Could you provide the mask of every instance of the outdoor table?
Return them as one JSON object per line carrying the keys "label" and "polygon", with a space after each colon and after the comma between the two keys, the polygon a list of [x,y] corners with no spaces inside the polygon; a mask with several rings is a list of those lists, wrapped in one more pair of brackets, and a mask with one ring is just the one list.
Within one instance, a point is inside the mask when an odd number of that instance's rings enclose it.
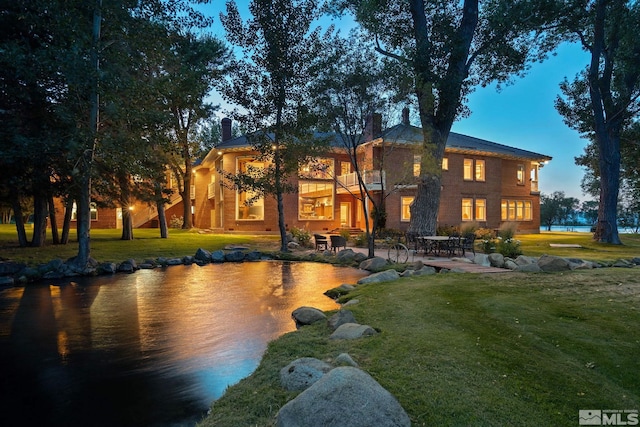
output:
{"label": "outdoor table", "polygon": [[[431,253],[436,256],[440,256],[443,250],[447,251],[449,250],[448,243],[450,239],[450,236],[443,236],[438,235],[434,236],[419,236],[417,239],[422,241],[425,252],[425,255]],[[461,240],[464,238],[460,238]]]}

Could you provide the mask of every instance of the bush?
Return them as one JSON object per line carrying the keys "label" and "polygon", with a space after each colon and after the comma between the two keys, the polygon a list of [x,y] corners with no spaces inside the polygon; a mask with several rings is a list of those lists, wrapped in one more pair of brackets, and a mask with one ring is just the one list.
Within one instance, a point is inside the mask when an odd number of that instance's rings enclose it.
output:
{"label": "bush", "polygon": [[184,218],[182,216],[178,217],[176,215],[172,215],[172,216],[169,223],[169,227],[172,228],[177,228],[177,229],[181,228],[184,222]]}
{"label": "bush", "polygon": [[307,247],[311,246],[311,239],[312,235],[311,234],[308,230],[296,228],[297,227],[292,227],[291,229],[291,233],[292,235],[297,241],[301,246]]}
{"label": "bush", "polygon": [[359,234],[353,237],[354,246],[359,247],[367,247],[367,240],[366,233],[359,233]]}
{"label": "bush", "polygon": [[351,239],[351,235],[349,230],[348,229],[344,229],[340,231],[339,235],[345,239],[348,243]]}
{"label": "bush", "polygon": [[439,226],[436,231],[436,235],[447,236],[455,236],[460,234],[460,230],[457,228],[459,227],[444,225],[443,226]]}
{"label": "bush", "polygon": [[480,228],[475,231],[476,239],[483,253],[487,254],[491,253],[495,250],[496,246],[496,241],[493,230],[488,229],[484,228]]}
{"label": "bush", "polygon": [[520,255],[522,255],[522,251],[520,247],[520,242],[514,238],[517,230],[517,223],[503,223],[498,231],[498,235],[496,247],[497,252],[501,253],[505,257],[515,258]]}
{"label": "bush", "polygon": [[472,234],[476,234],[476,232],[479,228],[479,226],[477,222],[473,221],[469,222],[463,222],[459,227],[460,233],[462,236],[466,236]]}

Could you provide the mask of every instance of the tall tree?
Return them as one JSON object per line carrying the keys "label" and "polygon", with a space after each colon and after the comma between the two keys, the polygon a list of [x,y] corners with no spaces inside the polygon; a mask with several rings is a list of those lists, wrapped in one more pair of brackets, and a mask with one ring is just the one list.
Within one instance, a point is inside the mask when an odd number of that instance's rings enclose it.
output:
{"label": "tall tree", "polygon": [[[361,35],[354,33],[348,38],[343,38],[338,34],[334,35],[324,52],[316,64],[317,74],[312,83],[313,103],[318,112],[322,126],[337,134],[336,145],[344,149],[347,153],[358,184],[358,191],[351,194],[361,201],[364,212],[365,232],[368,244],[368,255],[373,258],[375,247],[375,233],[378,226],[376,219],[384,210],[385,191],[374,193],[367,184],[365,174],[373,171],[374,166],[383,166],[382,162],[378,165],[367,165],[363,163],[360,146],[379,135],[372,135],[375,122],[382,124],[381,113],[388,111],[391,100],[391,94],[388,87],[388,76],[385,72],[384,61],[376,57],[372,45],[363,42]],[[369,204],[373,205],[374,220],[371,224]]]}
{"label": "tall tree", "polygon": [[210,119],[217,107],[205,100],[213,88],[215,82],[221,75],[227,54],[226,49],[220,40],[210,37],[200,37],[190,33],[173,35],[171,52],[164,65],[164,77],[165,83],[163,91],[170,118],[169,129],[171,159],[170,166],[178,181],[178,189],[183,205],[183,229],[189,229],[193,227],[191,208],[192,204],[191,191],[193,165],[203,148],[197,134],[198,126]]}
{"label": "tall tree", "polygon": [[560,225],[567,222],[570,218],[574,217],[579,205],[579,200],[572,197],[566,197],[564,192],[560,191],[556,191],[550,195],[541,194],[541,211],[540,215],[542,223],[546,226],[549,232],[554,224]]}
{"label": "tall tree", "polygon": [[640,113],[640,40],[637,35],[640,30],[640,5],[637,1],[614,0],[595,0],[591,1],[569,2],[560,20],[562,28],[570,39],[578,41],[592,57],[586,69],[571,82],[565,80],[561,85],[563,96],[557,99],[556,108],[564,117],[566,124],[589,137],[596,144],[591,148],[596,153],[597,169],[594,173],[599,177],[599,210],[594,239],[604,243],[621,244],[617,228],[617,213],[621,160],[621,134]]}
{"label": "tall tree", "polygon": [[515,75],[523,75],[528,63],[534,60],[541,60],[553,45],[554,40],[547,37],[542,30],[543,24],[553,16],[554,5],[547,1],[534,2],[525,0],[506,1],[500,0],[466,0],[462,1],[444,0],[412,0],[405,2],[382,0],[337,0],[338,6],[351,10],[359,23],[376,38],[378,52],[400,62],[413,79],[412,89],[417,99],[424,141],[422,149],[420,175],[416,197],[411,207],[410,232],[421,234],[434,234],[436,230],[441,188],[441,164],[446,143],[454,120],[461,114],[468,113],[462,104],[475,86],[507,82]]}
{"label": "tall tree", "polygon": [[303,148],[314,141],[309,131],[313,123],[306,103],[312,62],[321,52],[322,40],[319,27],[311,31],[310,26],[317,13],[317,0],[252,0],[248,6],[253,17],[245,23],[240,16],[235,2],[227,1],[227,13],[220,16],[226,31],[228,41],[242,50],[244,57],[233,61],[229,78],[219,86],[225,100],[239,106],[243,110],[233,112],[232,116],[249,130],[253,136],[252,144],[261,157],[269,160],[268,167],[247,175],[246,183],[256,182],[255,190],[276,198],[282,252],[288,250],[284,215],[283,194],[295,190],[287,181],[289,175],[297,171],[297,165],[305,160]]}

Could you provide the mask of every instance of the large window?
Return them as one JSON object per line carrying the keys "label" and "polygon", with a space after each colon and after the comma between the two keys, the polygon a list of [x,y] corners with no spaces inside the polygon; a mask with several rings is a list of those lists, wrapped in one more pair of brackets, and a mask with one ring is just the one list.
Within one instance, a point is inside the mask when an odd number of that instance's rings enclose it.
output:
{"label": "large window", "polygon": [[525,183],[525,167],[523,164],[519,164],[517,168],[517,183],[520,185],[524,185]]}
{"label": "large window", "polygon": [[501,203],[501,219],[504,221],[532,221],[532,202],[527,200],[511,200],[503,199]]}
{"label": "large window", "polygon": [[321,181],[301,180],[299,184],[298,218],[301,220],[333,220],[334,210],[333,211],[334,199],[334,182]]}
{"label": "large window", "polygon": [[421,155],[414,155],[413,158],[413,176],[416,177],[420,176],[421,168],[421,159],[422,159]]}
{"label": "large window", "polygon": [[448,162],[448,158],[446,157],[445,156],[442,160],[442,170],[448,170],[449,168]]}
{"label": "large window", "polygon": [[[244,191],[236,193],[236,220],[264,220],[264,198],[259,196],[256,192],[250,191]],[[237,172],[249,175],[253,175],[257,177],[261,174],[265,164],[261,162],[255,162],[253,158],[237,158]]]}
{"label": "large window", "polygon": [[[90,202],[90,220],[93,221],[97,221],[98,217],[98,213],[97,206],[95,202]],[[72,206],[71,220],[76,221],[77,221],[77,213],[78,215],[77,206],[75,202],[74,202]]]}
{"label": "large window", "polygon": [[473,160],[471,159],[464,159],[463,168],[463,176],[464,180],[470,181],[473,180]]}
{"label": "large window", "polygon": [[463,164],[463,179],[466,181],[474,181],[472,180],[483,182],[485,181],[486,172],[485,167],[485,160],[464,159]]}
{"label": "large window", "polygon": [[334,159],[330,158],[315,158],[300,168],[299,173],[301,178],[310,179],[334,179]]}
{"label": "large window", "polygon": [[486,221],[486,199],[462,198],[462,221]]}
{"label": "large window", "polygon": [[414,196],[405,196],[401,197],[401,220],[402,222],[406,222],[410,221],[411,218],[410,207],[414,200]]}
{"label": "large window", "polygon": [[478,181],[485,181],[485,161],[483,160],[475,160],[475,180]]}

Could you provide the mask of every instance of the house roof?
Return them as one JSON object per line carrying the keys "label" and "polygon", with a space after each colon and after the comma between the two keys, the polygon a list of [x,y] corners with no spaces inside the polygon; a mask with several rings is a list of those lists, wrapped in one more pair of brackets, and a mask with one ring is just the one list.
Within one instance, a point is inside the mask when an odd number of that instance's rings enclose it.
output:
{"label": "house roof", "polygon": [[[497,156],[501,157],[537,161],[548,161],[553,157],[517,148],[457,133],[451,131],[446,146],[446,151],[479,155]],[[421,128],[404,124],[399,124],[383,131],[378,138],[390,143],[405,144],[417,144],[421,142],[423,137]],[[202,163],[206,163],[221,150],[230,151],[245,149],[251,145],[246,135],[226,140],[220,144],[206,156]],[[335,147],[344,146],[341,142],[341,137],[338,133],[316,132],[313,137],[320,138],[330,138],[330,145]]]}
{"label": "house roof", "polygon": [[[552,159],[552,157],[542,154],[505,145],[457,133],[450,131],[445,150],[448,152],[454,152],[495,156],[518,159],[524,159],[538,161],[547,161]],[[399,124],[391,128],[384,130],[380,136],[385,142],[404,144],[416,144],[422,141],[423,136],[421,128],[409,125]]]}

